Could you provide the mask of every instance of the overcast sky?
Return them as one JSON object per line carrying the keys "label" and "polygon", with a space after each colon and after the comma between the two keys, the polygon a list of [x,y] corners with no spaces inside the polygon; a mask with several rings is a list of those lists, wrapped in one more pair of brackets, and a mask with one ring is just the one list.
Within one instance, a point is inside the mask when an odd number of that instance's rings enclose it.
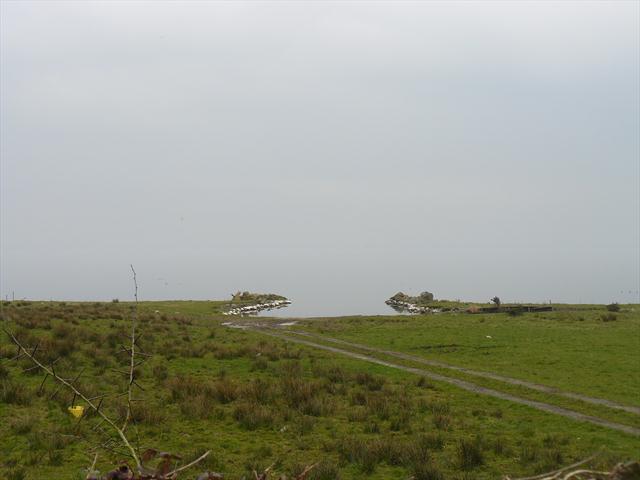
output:
{"label": "overcast sky", "polygon": [[639,302],[640,186],[640,2],[578,2],[111,2],[1,1],[1,294],[34,299],[131,299],[130,262],[137,267],[141,299],[188,298],[227,298],[234,290],[269,291],[293,298],[299,314],[375,313],[384,309],[383,300],[396,292],[433,291],[438,298],[487,300],[496,294],[506,301]]}

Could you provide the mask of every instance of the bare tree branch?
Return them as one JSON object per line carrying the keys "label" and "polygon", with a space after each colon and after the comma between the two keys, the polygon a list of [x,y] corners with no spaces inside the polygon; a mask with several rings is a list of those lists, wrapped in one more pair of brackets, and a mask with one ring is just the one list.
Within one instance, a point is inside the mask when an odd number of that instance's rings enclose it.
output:
{"label": "bare tree branch", "polygon": [[58,375],[54,370],[52,366],[50,368],[41,363],[38,359],[31,355],[30,353],[10,331],[3,327],[3,331],[9,336],[13,343],[17,345],[18,349],[43,371],[47,374],[72,391],[87,403],[89,407],[117,432],[122,441],[129,451],[139,470],[142,466],[135,450],[127,438],[123,430],[116,425],[114,421],[107,416],[88,398],[71,383]]}
{"label": "bare tree branch", "polygon": [[95,466],[97,462],[98,456],[98,454],[96,453],[93,460],[92,464],[87,471],[86,480],[91,480],[89,479],[95,478]]}
{"label": "bare tree branch", "polygon": [[209,450],[195,460],[166,474],[165,477],[170,478],[171,478],[181,471],[188,469],[205,459],[211,452],[210,450]]}
{"label": "bare tree branch", "polygon": [[305,480],[310,471],[314,469],[318,464],[319,463],[317,463],[310,465],[305,467],[305,468],[302,473],[299,474],[296,478],[296,480]]}
{"label": "bare tree branch", "polygon": [[128,374],[129,379],[127,389],[127,408],[125,418],[122,427],[122,431],[125,431],[132,416],[132,402],[133,388],[135,381],[135,358],[136,336],[137,311],[138,307],[138,288],[136,272],[132,264],[130,265],[133,275],[133,279],[135,290],[134,292],[135,304],[132,316],[131,329],[131,345],[129,350],[130,356],[130,366]]}
{"label": "bare tree branch", "polygon": [[[583,465],[589,462],[598,456],[598,454],[595,454],[585,459],[575,463],[553,471],[541,474],[535,476],[525,477],[514,479],[508,476],[505,477],[505,480],[551,480],[563,478],[569,478],[578,472],[583,473],[587,471],[583,470],[569,473],[567,477],[562,477],[563,473],[575,468]],[[602,473],[600,472],[592,472],[595,473]]]}

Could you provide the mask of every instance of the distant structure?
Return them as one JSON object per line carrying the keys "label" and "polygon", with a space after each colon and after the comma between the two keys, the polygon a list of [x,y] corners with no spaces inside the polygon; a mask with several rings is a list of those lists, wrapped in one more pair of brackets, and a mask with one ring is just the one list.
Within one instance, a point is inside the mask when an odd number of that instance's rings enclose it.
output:
{"label": "distant structure", "polygon": [[433,293],[426,291],[421,293],[420,293],[419,297],[422,302],[431,302],[434,300],[434,296]]}

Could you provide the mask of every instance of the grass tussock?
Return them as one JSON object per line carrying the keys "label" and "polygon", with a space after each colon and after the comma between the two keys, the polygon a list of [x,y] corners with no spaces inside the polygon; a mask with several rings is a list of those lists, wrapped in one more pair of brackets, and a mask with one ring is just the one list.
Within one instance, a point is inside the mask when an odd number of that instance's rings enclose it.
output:
{"label": "grass tussock", "polygon": [[270,409],[261,404],[250,402],[242,402],[235,407],[233,413],[234,418],[242,428],[249,430],[255,430],[259,428],[271,428],[276,421],[277,415]]}
{"label": "grass tussock", "polygon": [[482,443],[479,437],[460,438],[457,445],[456,454],[457,462],[461,469],[468,470],[479,466],[484,463],[484,459]]}
{"label": "grass tussock", "polygon": [[[371,475],[383,478],[445,479],[495,478],[494,472],[531,474],[549,471],[587,452],[592,445],[569,432],[533,435],[518,423],[518,414],[498,403],[487,403],[485,398],[451,396],[424,377],[396,376],[365,364],[247,332],[221,328],[208,314],[198,317],[195,302],[175,302],[139,310],[139,328],[145,332],[138,346],[154,357],[137,368],[136,379],[145,389],[134,396],[145,401],[133,402],[132,419],[141,444],[174,450],[186,457],[212,449],[205,466],[235,479],[275,463],[277,474],[286,473],[289,478],[307,465],[320,461],[308,478],[350,480]],[[120,372],[128,370],[128,357],[121,347],[128,341],[131,304],[122,301],[85,303],[7,302],[0,313],[24,345],[38,346],[38,356],[45,364],[56,360],[56,371],[71,379],[84,367],[85,371],[76,384],[90,396],[126,390],[126,380]],[[8,420],[0,426],[0,444],[8,453],[0,462],[0,478],[31,478],[43,464],[58,478],[72,478],[79,468],[72,460],[83,447],[78,443],[83,436],[99,444],[91,428],[99,421],[90,410],[76,432],[67,408],[74,400],[72,394],[64,389],[53,395],[56,387],[49,379],[38,396],[41,374],[26,361],[10,362],[16,351],[5,338],[0,343],[0,407]],[[601,308],[591,313],[561,312],[554,321],[614,331],[627,325],[631,309],[611,313]],[[377,328],[415,328],[415,321],[404,317],[387,320],[358,318],[317,324],[319,329],[335,333],[344,328],[369,329],[373,321]],[[124,399],[109,397],[102,408],[120,422],[126,414]],[[516,318],[502,317],[511,324],[525,321],[550,322],[542,313],[537,318],[527,313]],[[444,340],[437,350],[454,356],[457,348]],[[622,438],[606,437],[618,452],[626,448]],[[493,316],[466,326],[486,329]],[[489,356],[500,354],[489,345],[482,350]],[[618,321],[600,319],[612,313]],[[467,432],[482,432],[482,439]]]}

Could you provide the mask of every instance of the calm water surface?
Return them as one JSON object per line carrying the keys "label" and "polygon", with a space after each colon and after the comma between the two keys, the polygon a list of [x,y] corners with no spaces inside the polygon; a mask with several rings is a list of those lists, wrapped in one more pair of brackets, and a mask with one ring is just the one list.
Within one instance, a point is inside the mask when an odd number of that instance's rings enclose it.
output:
{"label": "calm water surface", "polygon": [[386,298],[373,299],[368,301],[356,302],[349,298],[339,299],[334,299],[330,302],[325,302],[320,300],[305,298],[300,299],[290,298],[292,304],[284,308],[262,311],[257,315],[265,317],[277,317],[281,318],[296,317],[327,317],[361,315],[398,315],[398,312],[384,303]]}

